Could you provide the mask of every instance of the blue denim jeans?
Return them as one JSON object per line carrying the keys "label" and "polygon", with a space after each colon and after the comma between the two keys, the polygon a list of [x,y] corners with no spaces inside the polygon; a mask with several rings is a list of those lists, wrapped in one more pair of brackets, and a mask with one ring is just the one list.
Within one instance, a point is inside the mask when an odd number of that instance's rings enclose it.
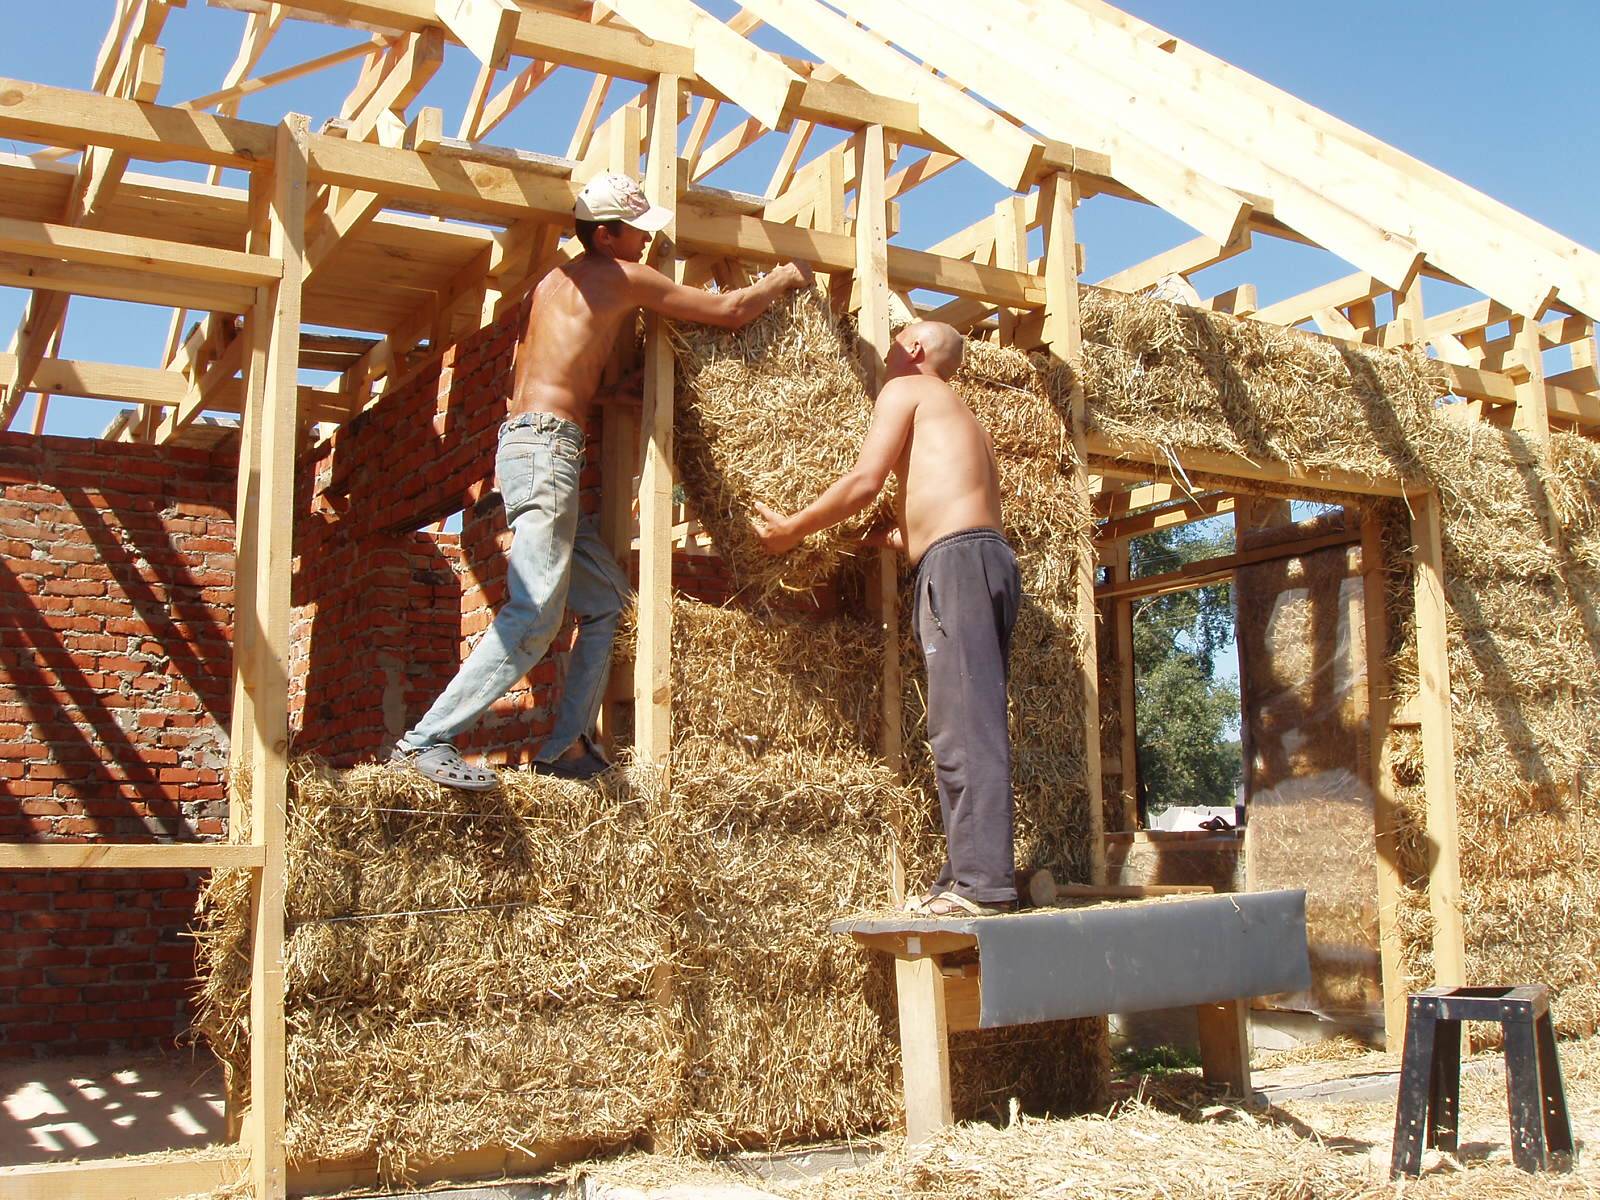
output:
{"label": "blue denim jeans", "polygon": [[544,656],[569,607],[579,618],[579,633],[571,654],[551,734],[534,757],[549,762],[594,727],[608,677],[613,638],[630,589],[626,576],[600,537],[596,518],[580,516],[579,491],[585,456],[585,436],[573,422],[544,413],[526,413],[509,420],[501,427],[495,472],[513,537],[507,559],[507,599],[452,681],[419,722],[399,740],[401,748],[415,750],[450,741],[469,728]]}

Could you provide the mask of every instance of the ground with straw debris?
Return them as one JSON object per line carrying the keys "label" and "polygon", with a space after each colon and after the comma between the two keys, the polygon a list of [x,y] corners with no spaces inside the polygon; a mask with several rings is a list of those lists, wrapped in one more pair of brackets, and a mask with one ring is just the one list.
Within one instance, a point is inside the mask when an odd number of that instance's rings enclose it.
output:
{"label": "ground with straw debris", "polygon": [[[762,1181],[738,1161],[717,1165],[650,1158],[591,1165],[573,1173],[590,1179],[591,1194],[622,1196],[668,1189],[740,1185],[743,1195],[799,1200],[1037,1200],[1081,1197],[1094,1200],[1545,1200],[1600,1196],[1600,1164],[1582,1156],[1572,1171],[1529,1175],[1511,1166],[1503,1071],[1469,1069],[1463,1077],[1460,1154],[1427,1153],[1422,1179],[1395,1184],[1387,1178],[1394,1119],[1393,1099],[1352,1102],[1317,1099],[1288,1100],[1263,1110],[1218,1101],[1191,1075],[1139,1078],[1119,1087],[1122,1097],[1110,1111],[1060,1121],[1023,1117],[1008,1126],[962,1125],[917,1148],[891,1137],[864,1165],[797,1182]],[[1589,1040],[1560,1046],[1568,1102],[1580,1150],[1600,1136],[1600,1042]],[[1394,1056],[1360,1055],[1297,1073],[1299,1083],[1396,1069]],[[1258,1087],[1287,1073],[1273,1070],[1258,1071]]]}

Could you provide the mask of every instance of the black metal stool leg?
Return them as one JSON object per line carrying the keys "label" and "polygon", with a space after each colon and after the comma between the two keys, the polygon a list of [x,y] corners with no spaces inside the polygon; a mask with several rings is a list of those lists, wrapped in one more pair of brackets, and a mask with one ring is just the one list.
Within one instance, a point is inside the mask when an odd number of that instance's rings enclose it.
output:
{"label": "black metal stool leg", "polygon": [[1559,1157],[1570,1164],[1574,1146],[1552,1023],[1547,1011],[1537,1018],[1536,1027],[1544,1126],[1547,1145],[1552,1158]]}
{"label": "black metal stool leg", "polygon": [[1424,1133],[1429,1122],[1436,1020],[1435,1006],[1427,997],[1411,996],[1408,1007],[1394,1138],[1391,1160],[1391,1177],[1420,1175]]}
{"label": "black metal stool leg", "polygon": [[1461,1021],[1440,1018],[1435,1021],[1435,1033],[1430,1076],[1429,1110],[1426,1145],[1453,1153],[1458,1149],[1461,1031]]}
{"label": "black metal stool leg", "polygon": [[1540,1171],[1547,1166],[1543,1090],[1540,1079],[1540,1065],[1532,1015],[1526,1019],[1508,1019],[1504,1021],[1508,1105],[1511,1130],[1513,1159],[1516,1166],[1528,1172]]}

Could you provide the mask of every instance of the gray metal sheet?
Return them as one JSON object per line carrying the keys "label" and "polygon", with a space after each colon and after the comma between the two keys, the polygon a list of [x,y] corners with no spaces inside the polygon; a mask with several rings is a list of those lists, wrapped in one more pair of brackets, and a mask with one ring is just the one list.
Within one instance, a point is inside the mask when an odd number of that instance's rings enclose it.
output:
{"label": "gray metal sheet", "polygon": [[977,938],[982,971],[980,1026],[991,1027],[1183,1006],[1304,989],[1310,985],[1303,890],[1218,895],[1078,909],[1057,909],[967,920],[871,919],[834,923],[835,932],[944,932],[969,934]]}

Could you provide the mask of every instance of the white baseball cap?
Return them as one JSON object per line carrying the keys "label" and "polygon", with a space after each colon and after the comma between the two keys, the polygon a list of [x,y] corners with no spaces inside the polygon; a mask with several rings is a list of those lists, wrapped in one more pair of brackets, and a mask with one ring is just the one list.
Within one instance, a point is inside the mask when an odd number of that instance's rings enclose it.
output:
{"label": "white baseball cap", "polygon": [[671,210],[651,204],[636,181],[625,175],[617,173],[602,173],[589,180],[577,197],[574,214],[577,219],[591,221],[619,220],[632,227],[651,233],[660,232],[673,218]]}

